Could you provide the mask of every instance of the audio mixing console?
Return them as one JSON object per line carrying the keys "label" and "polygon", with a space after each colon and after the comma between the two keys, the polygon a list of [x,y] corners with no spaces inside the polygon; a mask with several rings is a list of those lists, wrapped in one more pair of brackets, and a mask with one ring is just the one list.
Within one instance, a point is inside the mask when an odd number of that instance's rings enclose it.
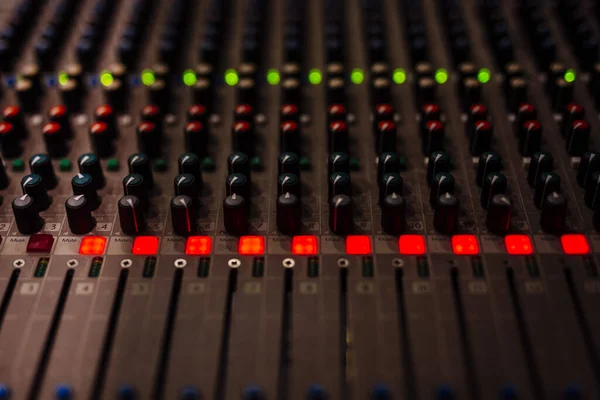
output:
{"label": "audio mixing console", "polygon": [[0,375],[0,399],[373,400],[592,400],[600,398],[600,55],[600,3],[588,0],[5,0],[0,3]]}

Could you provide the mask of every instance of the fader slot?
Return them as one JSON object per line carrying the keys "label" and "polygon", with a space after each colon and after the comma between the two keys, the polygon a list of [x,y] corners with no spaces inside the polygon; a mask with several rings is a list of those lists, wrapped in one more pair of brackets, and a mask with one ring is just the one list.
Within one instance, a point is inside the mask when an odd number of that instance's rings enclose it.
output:
{"label": "fader slot", "polygon": [[0,291],[3,293],[2,300],[0,304],[0,330],[4,321],[5,316],[16,287],[20,273],[20,269],[15,269],[12,270],[8,279],[5,278],[0,280]]}

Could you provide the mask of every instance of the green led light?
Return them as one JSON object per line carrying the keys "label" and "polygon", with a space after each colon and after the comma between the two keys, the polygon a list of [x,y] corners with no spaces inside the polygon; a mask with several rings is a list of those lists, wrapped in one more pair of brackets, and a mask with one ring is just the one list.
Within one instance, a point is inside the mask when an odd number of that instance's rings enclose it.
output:
{"label": "green led light", "polygon": [[438,84],[443,84],[447,82],[448,78],[448,74],[447,70],[443,68],[439,68],[435,73],[435,79]]}
{"label": "green led light", "polygon": [[184,71],[183,76],[183,83],[187,86],[194,86],[197,80],[197,79],[196,75],[194,71],[190,69]]}
{"label": "green led light", "polygon": [[481,68],[478,73],[477,77],[480,83],[484,84],[490,81],[491,77],[491,73],[489,69],[485,68]]}
{"label": "green led light", "polygon": [[569,83],[575,81],[576,75],[575,71],[573,69],[569,69],[565,72],[564,76],[564,80]]}
{"label": "green led light", "polygon": [[156,78],[153,72],[149,69],[144,69],[146,70],[142,71],[141,77],[142,83],[146,86],[151,86],[156,80]]}
{"label": "green led light", "polygon": [[67,73],[63,72],[61,73],[60,73],[58,77],[59,85],[63,86],[66,85],[69,80],[69,77]]}
{"label": "green led light", "polygon": [[320,84],[322,81],[322,74],[320,70],[318,69],[311,69],[309,72],[308,79],[311,84],[316,85]]}
{"label": "green led light", "polygon": [[107,87],[111,86],[114,81],[114,78],[110,72],[106,71],[104,71],[100,76],[100,80],[101,84],[105,87]]}
{"label": "green led light", "polygon": [[393,81],[397,84],[404,84],[407,78],[405,70],[401,68],[398,68],[393,71]]}
{"label": "green led light", "polygon": [[234,86],[238,83],[239,79],[238,75],[235,69],[227,69],[225,72],[225,80],[226,84],[230,86]]}
{"label": "green led light", "polygon": [[279,72],[275,69],[269,69],[267,72],[267,80],[270,85],[275,85],[279,84],[280,80],[280,76]]}
{"label": "green led light", "polygon": [[352,70],[350,78],[353,83],[358,85],[363,83],[365,78],[364,73],[362,69],[356,68]]}

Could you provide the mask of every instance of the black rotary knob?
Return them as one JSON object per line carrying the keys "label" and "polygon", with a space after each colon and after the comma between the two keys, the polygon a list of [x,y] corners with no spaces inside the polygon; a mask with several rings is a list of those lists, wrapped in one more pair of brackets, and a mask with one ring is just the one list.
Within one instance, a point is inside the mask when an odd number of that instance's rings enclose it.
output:
{"label": "black rotary knob", "polygon": [[37,210],[41,211],[45,210],[49,207],[51,203],[51,199],[48,194],[47,189],[40,175],[34,174],[30,174],[23,177],[21,181],[21,186],[24,194],[26,194],[32,197],[36,205]]}
{"label": "black rotary knob", "polygon": [[398,173],[400,169],[400,159],[396,153],[382,153],[378,158],[378,182],[382,179],[385,174],[390,173]]}
{"label": "black rotary knob", "polygon": [[385,152],[396,152],[397,141],[396,136],[396,124],[392,121],[382,121],[377,125],[376,138],[376,150],[378,154]]}
{"label": "black rotary knob", "polygon": [[142,233],[146,228],[146,218],[144,210],[138,197],[130,195],[127,195],[120,198],[118,202],[118,210],[121,229],[125,234],[134,235]]}
{"label": "black rotary knob", "polygon": [[330,104],[327,109],[327,122],[328,126],[334,122],[339,121],[346,122],[347,118],[347,112],[346,107],[342,104]]}
{"label": "black rotary knob", "polygon": [[515,126],[516,127],[515,131],[518,135],[526,121],[530,121],[537,120],[537,109],[533,104],[529,103],[523,103],[518,106],[516,113]]}
{"label": "black rotary knob", "polygon": [[206,125],[201,122],[197,121],[192,121],[187,123],[184,129],[185,141],[186,150],[191,153],[194,153],[200,156],[204,156],[207,152],[208,140],[209,135],[206,129]]}
{"label": "black rotary knob", "polygon": [[87,174],[82,174],[80,173],[73,177],[71,182],[73,194],[76,195],[84,195],[88,202],[91,209],[94,210],[98,208],[100,204],[100,199],[98,195],[97,190],[94,184],[91,176]]}
{"label": "black rotary knob", "polygon": [[246,199],[248,206],[250,201],[251,189],[250,182],[246,176],[241,174],[236,173],[234,174],[230,174],[226,179],[226,195],[231,196],[232,194],[236,194]]}
{"label": "black rotary knob", "polygon": [[546,152],[538,152],[531,157],[531,161],[528,169],[527,180],[530,186],[536,188],[538,179],[542,173],[552,171],[553,167],[553,157],[550,153]]}
{"label": "black rotary knob", "polygon": [[178,168],[180,174],[189,174],[193,175],[198,185],[202,185],[202,180],[201,165],[199,157],[193,153],[183,153],[178,159]]}
{"label": "black rotary knob", "polygon": [[4,165],[4,160],[0,159],[0,189],[4,189],[8,187],[10,180],[7,174],[5,164]]}
{"label": "black rotary knob", "polygon": [[301,227],[301,204],[298,196],[290,192],[286,192],[278,196],[276,210],[276,221],[278,230],[285,234],[292,234],[298,232]]}
{"label": "black rotary knob", "polygon": [[52,163],[51,159],[45,154],[35,154],[30,158],[29,163],[32,173],[36,174],[42,177],[43,182],[47,189],[53,189],[57,186],[58,182]]}
{"label": "black rotary knob", "polygon": [[299,126],[296,122],[290,121],[286,121],[281,124],[280,129],[280,150],[283,152],[290,152],[298,154],[300,153],[301,137]]}
{"label": "black rotary knob", "polygon": [[146,154],[142,153],[135,153],[128,158],[128,169],[131,174],[138,174],[142,176],[144,180],[146,186],[150,189],[154,184],[150,158]]}
{"label": "black rotary knob", "polygon": [[452,194],[448,192],[437,198],[433,222],[435,230],[443,234],[450,234],[455,233],[458,229],[459,200]]}
{"label": "black rotary knob", "polygon": [[394,193],[398,195],[402,195],[403,191],[403,179],[399,174],[395,173],[390,173],[384,175],[382,179],[379,183],[379,202],[382,206],[386,197],[391,194]]}
{"label": "black rotary knob", "polygon": [[431,121],[441,121],[441,112],[440,108],[437,104],[433,103],[428,103],[421,106],[420,111],[420,133],[422,137],[425,133],[425,128],[427,123]]}
{"label": "black rotary knob", "polygon": [[526,122],[522,125],[520,129],[519,140],[519,151],[522,156],[530,156],[535,153],[540,151],[542,135],[542,128],[540,123],[536,120],[531,120]]}
{"label": "black rotary knob", "polygon": [[487,174],[483,182],[483,185],[481,191],[480,200],[481,204],[484,209],[488,209],[490,207],[490,203],[495,196],[499,194],[506,194],[508,182],[506,176],[498,172],[497,172]]}
{"label": "black rotary knob", "polygon": [[79,157],[78,162],[80,172],[91,175],[94,183],[97,189],[101,189],[105,186],[106,182],[100,161],[96,154],[92,153],[88,153]]}
{"label": "black rotary knob", "polygon": [[451,158],[449,154],[445,152],[441,151],[437,151],[430,154],[428,159],[427,170],[427,182],[430,186],[433,181],[433,179],[437,174],[442,173],[449,172],[451,167]]}
{"label": "black rotary knob", "polygon": [[208,111],[206,107],[201,104],[194,104],[188,108],[187,115],[188,122],[197,122],[203,125],[206,125],[208,121]]}
{"label": "black rotary knob", "polygon": [[442,122],[438,121],[430,121],[425,123],[424,130],[422,138],[422,148],[423,154],[430,154],[435,151],[443,151],[444,147],[445,128]]}
{"label": "black rotary knob", "polygon": [[172,225],[174,232],[180,235],[190,235],[196,231],[197,227],[196,212],[197,214],[195,203],[189,196],[180,195],[173,198],[170,203]]}
{"label": "black rotary knob", "polygon": [[396,235],[400,234],[405,231],[406,217],[406,206],[404,198],[400,194],[392,193],[386,196],[381,204],[382,210],[381,221],[382,227],[386,233]]}
{"label": "black rotary knob", "polygon": [[248,229],[249,208],[244,198],[237,194],[233,193],[232,195],[226,197],[223,201],[224,225],[226,231],[231,234],[237,235],[241,235],[246,233]]}
{"label": "black rotary knob", "polygon": [[138,147],[140,151],[146,154],[150,157],[158,157],[161,152],[161,138],[162,136],[158,126],[151,122],[141,122],[137,127],[136,131],[137,141]]}
{"label": "black rotary knob", "polygon": [[329,175],[337,172],[341,172],[350,174],[349,157],[347,153],[336,152],[331,154],[330,155],[328,161],[328,169]]}
{"label": "black rotary knob", "polygon": [[469,138],[472,136],[475,128],[475,124],[480,121],[488,121],[488,111],[486,106],[482,104],[476,103],[478,104],[473,104],[469,107],[466,133]]}
{"label": "black rotary knob", "polygon": [[298,175],[290,173],[286,173],[279,175],[278,180],[277,192],[279,196],[286,193],[290,193],[298,197],[302,196],[301,195],[301,184]]}
{"label": "black rotary knob", "polygon": [[377,129],[380,122],[387,121],[394,121],[394,111],[393,107],[389,104],[378,104],[374,107],[373,116],[373,131],[377,133]]}
{"label": "black rotary knob", "polygon": [[162,110],[158,106],[154,104],[150,104],[143,107],[140,114],[140,118],[142,122],[149,122],[153,123],[160,133],[162,131],[163,123],[163,119]]}
{"label": "black rotary knob", "polygon": [[57,123],[51,122],[44,125],[42,129],[42,134],[45,144],[47,152],[52,158],[63,157],[67,152],[66,137],[63,130],[62,126]]}
{"label": "black rotary knob", "polygon": [[477,167],[476,176],[476,182],[478,186],[482,186],[485,178],[488,174],[498,172],[502,169],[502,161],[501,157],[498,153],[494,152],[485,152],[480,155]]}
{"label": "black rotary knob", "polygon": [[43,219],[40,217],[38,209],[33,198],[29,194],[24,194],[14,199],[12,203],[12,208],[15,219],[16,226],[20,233],[27,235],[37,233],[43,227]]}
{"label": "black rotary knob", "polygon": [[299,162],[299,158],[296,153],[286,152],[281,154],[278,158],[278,171],[279,175],[287,173],[294,174],[299,176],[300,172]]}
{"label": "black rotary knob", "polygon": [[192,174],[180,174],[175,177],[173,182],[174,186],[174,195],[177,196],[184,195],[189,197],[197,203],[198,200],[200,189],[199,183]]}
{"label": "black rotary knob", "polygon": [[600,172],[594,172],[588,180],[584,197],[585,202],[588,207],[593,210],[600,208]]}
{"label": "black rotary knob", "polygon": [[114,154],[115,149],[113,144],[112,137],[110,130],[107,124],[103,122],[95,122],[90,126],[89,133],[92,146],[93,150],[99,157],[104,158],[109,157]]}
{"label": "black rotary knob", "polygon": [[329,221],[330,229],[336,234],[342,234],[340,235],[351,233],[353,228],[353,203],[351,198],[347,195],[341,194],[342,195],[337,195],[330,199],[329,204]]}
{"label": "black rotary knob", "polygon": [[72,139],[73,135],[73,130],[71,124],[69,111],[65,105],[59,104],[61,105],[56,105],[51,108],[48,113],[48,117],[49,121],[59,124],[61,126],[64,136],[68,139]]}
{"label": "black rotary knob", "polygon": [[235,122],[232,128],[232,142],[234,151],[242,152],[248,154],[252,154],[254,148],[253,143],[254,137],[253,130],[253,126],[251,123],[244,121]]}
{"label": "black rotary knob", "polygon": [[600,171],[600,153],[594,152],[585,152],[582,156],[580,162],[577,172],[577,182],[581,187],[586,188],[589,181],[592,177],[594,173]]}
{"label": "black rotary knob", "polygon": [[67,199],[65,203],[67,219],[71,232],[75,234],[84,234],[90,232],[95,226],[96,222],[92,215],[90,204],[84,195],[76,195]]}
{"label": "black rotary knob", "polygon": [[491,198],[488,206],[488,210],[486,218],[486,226],[489,231],[496,234],[503,234],[507,233],[510,227],[512,211],[512,203],[509,197],[504,194],[497,194]]}
{"label": "black rotary knob", "polygon": [[27,127],[25,121],[25,116],[22,110],[17,106],[9,106],[4,108],[2,113],[3,121],[12,124],[13,128],[17,135],[20,139],[24,139],[28,136],[28,132]]}
{"label": "black rotary knob", "polygon": [[544,231],[554,234],[559,234],[564,232],[566,226],[567,206],[568,206],[566,197],[562,194],[557,192],[553,192],[547,195],[543,203],[540,219],[540,223]]}
{"label": "black rotary knob", "polygon": [[100,122],[106,124],[109,139],[115,139],[119,136],[117,119],[117,115],[113,107],[107,104],[105,104],[96,108],[94,114],[96,122]]}
{"label": "black rotary knob", "polygon": [[294,104],[283,104],[280,110],[280,120],[283,121],[293,121],[299,124],[300,120],[300,113],[298,105]]}
{"label": "black rotary knob", "polygon": [[568,137],[570,129],[575,121],[580,120],[584,120],[585,116],[585,109],[580,104],[574,103],[569,103],[563,110],[561,125],[561,135],[564,137]]}
{"label": "black rotary knob", "polygon": [[560,192],[561,188],[561,179],[556,173],[552,172],[543,172],[539,177],[536,184],[534,194],[534,202],[537,208],[542,208],[543,203],[549,194],[555,192]]}
{"label": "black rotary knob", "polygon": [[228,158],[228,174],[241,174],[248,178],[249,180],[250,176],[250,161],[248,156],[244,153],[240,152],[232,153]]}
{"label": "black rotary knob", "polygon": [[253,107],[249,104],[238,104],[234,110],[234,122],[243,121],[250,123],[253,123],[255,118],[255,113]]}
{"label": "black rotary knob", "polygon": [[328,198],[330,199],[337,195],[342,194],[349,196],[351,196],[352,190],[351,180],[350,175],[342,172],[338,173],[334,173],[329,176],[328,185]]}
{"label": "black rotary knob", "polygon": [[570,156],[579,156],[589,149],[588,148],[590,136],[590,126],[586,121],[582,120],[577,120],[572,123],[567,139],[566,143],[566,147],[567,151]]}
{"label": "black rotary knob", "polygon": [[123,192],[125,196],[135,196],[139,201],[139,205],[144,212],[148,210],[149,202],[149,192],[146,181],[143,176],[139,174],[134,173],[126,176],[122,179]]}
{"label": "black rotary knob", "polygon": [[430,188],[430,195],[429,199],[431,206],[435,208],[438,202],[438,199],[443,195],[447,193],[454,194],[455,186],[455,180],[453,176],[449,173],[439,173],[435,175]]}
{"label": "black rotary knob", "polygon": [[488,121],[482,120],[483,121],[478,121],[474,124],[473,133],[470,139],[470,154],[474,156],[479,156],[484,152],[489,151],[491,144],[493,131],[492,126]]}
{"label": "black rotary knob", "polygon": [[348,152],[348,143],[349,139],[348,128],[345,122],[341,121],[336,121],[331,123],[328,127],[329,145],[329,152]]}

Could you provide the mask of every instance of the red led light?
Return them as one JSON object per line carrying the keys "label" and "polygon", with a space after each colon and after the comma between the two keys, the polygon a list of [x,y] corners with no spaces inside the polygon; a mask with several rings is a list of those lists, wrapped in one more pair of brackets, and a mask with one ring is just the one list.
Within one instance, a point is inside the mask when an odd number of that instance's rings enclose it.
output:
{"label": "red led light", "polygon": [[590,248],[587,240],[585,236],[581,234],[566,234],[561,236],[561,243],[565,254],[572,255],[582,255],[589,254]]}
{"label": "red led light", "polygon": [[159,246],[159,241],[158,237],[154,236],[139,236],[135,238],[132,249],[132,253],[135,255],[153,255],[157,254]]}
{"label": "red led light", "polygon": [[185,253],[189,255],[207,255],[211,253],[212,245],[212,241],[211,237],[205,236],[192,236],[187,239]]}
{"label": "red led light", "polygon": [[308,235],[304,235],[302,236],[295,236],[292,241],[292,253],[298,255],[312,255],[317,254],[318,250],[318,245],[316,236]]}
{"label": "red led light", "polygon": [[107,243],[107,238],[102,236],[87,236],[83,237],[79,248],[79,253],[82,255],[99,255],[103,254]]}
{"label": "red led light", "polygon": [[259,255],[264,254],[265,250],[265,246],[264,237],[260,236],[242,236],[239,241],[238,252],[243,255]]}
{"label": "red led light", "polygon": [[405,235],[401,235],[399,239],[399,250],[400,254],[407,255],[422,255],[426,253],[426,247],[425,238],[420,235],[407,234]]}
{"label": "red led light", "polygon": [[507,253],[513,255],[529,255],[533,254],[533,246],[530,237],[526,235],[516,234],[511,235],[507,235],[505,238],[505,245]]}
{"label": "red led light", "polygon": [[479,254],[479,245],[477,239],[474,235],[456,235],[452,237],[452,248],[454,253],[458,255],[474,255]]}
{"label": "red led light", "polygon": [[369,236],[359,235],[351,235],[346,238],[346,253],[351,254],[360,255],[369,254],[372,252],[371,245],[371,241]]}

